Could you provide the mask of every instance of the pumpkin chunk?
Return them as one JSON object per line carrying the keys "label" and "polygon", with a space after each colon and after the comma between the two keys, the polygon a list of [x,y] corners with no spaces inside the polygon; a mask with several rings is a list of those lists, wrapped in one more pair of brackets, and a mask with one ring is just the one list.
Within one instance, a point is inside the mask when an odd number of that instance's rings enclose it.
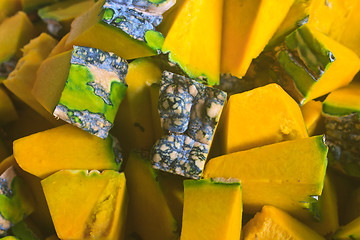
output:
{"label": "pumpkin chunk", "polygon": [[360,143],[359,139],[360,135],[360,83],[354,82],[354,83],[330,93],[323,103],[323,114],[325,118],[325,128],[326,142],[329,147],[330,154],[329,155],[329,162],[330,166],[334,167],[349,175],[360,177],[360,170],[359,161],[360,153],[359,149]]}
{"label": "pumpkin chunk", "polygon": [[0,125],[3,125],[16,120],[18,119],[18,115],[14,105],[10,97],[7,93],[4,88],[0,87]]}
{"label": "pumpkin chunk", "polygon": [[[50,112],[55,116],[101,138],[105,139],[114,122],[115,116],[121,101],[124,98],[127,87],[125,81],[125,77],[127,73],[128,65],[126,61],[112,53],[104,52],[98,49],[84,47],[74,46],[70,59],[69,52],[54,56],[43,63],[39,70],[38,78],[33,88],[33,93],[40,103]],[[52,67],[59,67],[58,71],[64,70],[66,74],[57,75],[57,71],[53,71]],[[51,87],[51,92],[47,89]]]}
{"label": "pumpkin chunk", "polygon": [[346,225],[339,228],[337,232],[333,235],[333,239],[338,240],[349,240],[356,239],[360,238],[360,217],[358,217]]}
{"label": "pumpkin chunk", "polygon": [[14,141],[13,146],[14,157],[21,168],[26,171],[38,177],[43,178],[61,169],[87,169],[110,170],[118,170],[122,162],[122,157],[117,140],[110,135],[104,140],[100,138],[91,135],[73,126],[67,124],[46,131],[37,133]]}
{"label": "pumpkin chunk", "polygon": [[221,66],[221,73],[229,73],[239,78],[243,77],[248,69],[253,58],[255,58],[262,52],[266,45],[285,18],[290,8],[293,4],[295,0],[276,0],[247,0],[243,1],[231,0],[226,0],[224,6],[224,15],[222,39]]}
{"label": "pumpkin chunk", "polygon": [[226,97],[226,93],[216,89],[208,87],[194,80],[175,74],[165,71],[161,83],[159,101],[158,106],[162,128],[169,133],[156,142],[153,148],[152,161],[153,167],[160,170],[196,179],[200,178],[216,127],[219,120]]}
{"label": "pumpkin chunk", "polygon": [[201,180],[184,180],[184,202],[183,219],[181,236],[180,240],[191,240],[195,239],[202,240],[236,240],[240,239],[242,218],[242,195],[240,182],[228,182],[217,179],[212,181],[203,179]]}
{"label": "pumpkin chunk", "polygon": [[21,4],[20,0],[4,0],[0,2],[0,23],[17,12],[17,11],[21,10]]}
{"label": "pumpkin chunk", "polygon": [[123,234],[126,215],[127,196],[126,189],[126,182],[124,173],[120,173],[112,170],[106,170],[101,173],[97,171],[75,170],[62,170],[48,177],[41,182],[55,227],[57,234],[60,239],[119,239]]}
{"label": "pumpkin chunk", "polygon": [[18,97],[24,102],[51,122],[55,122],[55,119],[44,108],[41,104],[39,104],[31,93],[31,91],[36,80],[36,73],[40,65],[45,59],[53,48],[56,46],[57,41],[49,35],[43,32],[40,36],[30,41],[23,49],[23,56],[18,62],[15,68],[4,82],[3,82],[7,89],[8,89]]}
{"label": "pumpkin chunk", "polygon": [[301,109],[304,119],[308,132],[309,136],[312,136],[320,133],[324,131],[321,130],[323,122],[322,113],[322,103],[319,101],[312,100],[302,106],[301,105]]}
{"label": "pumpkin chunk", "polygon": [[157,179],[157,174],[152,167],[147,155],[134,152],[131,152],[126,164],[125,171],[129,196],[128,221],[129,225],[127,230],[130,235],[137,235],[144,239],[152,239],[156,240],[161,239],[177,239],[177,223],[172,215],[163,192]]}
{"label": "pumpkin chunk", "polygon": [[306,240],[310,239],[315,240],[326,240],[314,231],[302,223],[285,212],[275,207],[271,206],[263,206],[261,213],[257,213],[254,218],[249,221],[244,227],[244,240],[259,239],[257,240],[276,239],[291,239]]}
{"label": "pumpkin chunk", "polygon": [[255,147],[287,140],[306,137],[308,136],[305,124],[299,107],[293,99],[277,84],[271,84],[254,89],[250,91],[230,96],[229,101],[225,109],[221,122],[221,130],[219,134],[221,137],[224,153],[230,153]]}
{"label": "pumpkin chunk", "polygon": [[206,77],[209,85],[219,84],[220,70],[221,41],[223,4],[223,0],[201,0],[197,1],[187,0],[181,5],[177,15],[166,37],[162,50],[164,52],[170,52],[169,59],[173,62],[178,63],[183,70],[192,78]]}
{"label": "pumpkin chunk", "polygon": [[316,217],[318,195],[319,197],[322,192],[327,164],[327,146],[324,144],[322,136],[314,136],[316,137],[305,138],[273,144],[244,151],[236,152],[211,159],[207,164],[203,176],[206,179],[217,177],[228,178],[237,178],[242,182],[244,210],[247,213],[254,213],[260,210],[263,205],[272,205],[282,209],[299,218],[305,219],[309,216],[309,212]]}
{"label": "pumpkin chunk", "polygon": [[[14,167],[10,165],[5,171],[1,172],[0,179],[0,235],[4,234],[9,229],[14,225],[22,221],[26,216],[30,215],[33,211],[35,206],[34,201],[32,197],[26,188],[25,182],[23,180],[15,171]],[[7,165],[7,162],[2,162],[1,165]]]}

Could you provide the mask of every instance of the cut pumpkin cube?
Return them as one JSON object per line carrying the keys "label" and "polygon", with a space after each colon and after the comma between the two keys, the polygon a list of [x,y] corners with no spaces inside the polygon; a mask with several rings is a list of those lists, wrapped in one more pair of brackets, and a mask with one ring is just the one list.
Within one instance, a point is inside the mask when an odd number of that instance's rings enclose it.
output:
{"label": "cut pumpkin cube", "polygon": [[40,178],[43,178],[57,171],[64,169],[86,169],[109,170],[119,170],[122,162],[122,156],[117,139],[109,135],[105,140],[89,134],[71,125],[67,124],[65,125],[34,134],[14,141],[13,146],[14,157],[21,168],[26,171]]}
{"label": "cut pumpkin cube", "polygon": [[240,240],[242,220],[242,194],[240,182],[228,182],[220,179],[210,180],[203,180],[184,180],[184,202],[183,219],[181,235],[181,240],[191,240],[195,239],[200,240]]}
{"label": "cut pumpkin cube", "polygon": [[41,63],[45,60],[52,49],[54,48],[57,43],[57,41],[49,35],[43,32],[40,36],[30,41],[23,49],[23,56],[18,62],[14,70],[10,74],[7,79],[3,82],[7,89],[8,89],[24,102],[44,117],[50,121],[56,124],[54,117],[45,110],[44,107],[39,104],[31,93],[31,91],[36,80],[36,74],[39,67]]}
{"label": "cut pumpkin cube", "polygon": [[112,170],[106,170],[102,172],[82,170],[62,170],[48,177],[41,182],[46,198],[58,237],[62,239],[120,239],[123,235],[125,230],[124,226],[127,208],[127,201],[126,182],[124,173],[120,173]]}
{"label": "cut pumpkin cube", "polygon": [[223,153],[230,153],[264,145],[289,140],[306,137],[308,136],[305,124],[298,104],[277,84],[268,84],[268,85],[251,90],[243,93],[231,95],[221,120],[221,130],[219,134],[223,145]]}
{"label": "cut pumpkin cube", "polygon": [[170,72],[164,71],[161,83],[158,106],[162,128],[168,133],[156,142],[152,150],[152,163],[154,168],[175,174],[191,178],[199,179],[201,175],[213,138],[226,98],[226,93],[220,90],[206,86],[194,80]]}
{"label": "cut pumpkin cube", "polygon": [[245,225],[243,230],[244,234],[244,240],[262,240],[285,239],[308,240],[326,240],[322,236],[318,234],[310,228],[305,225],[285,212],[275,207],[271,206],[263,206],[261,213],[257,213],[253,219],[252,219]]}
{"label": "cut pumpkin cube", "polygon": [[322,115],[322,102],[313,100],[312,100],[301,106],[301,109],[304,119],[308,132],[309,136],[313,136],[321,133],[322,131],[323,120]]}
{"label": "cut pumpkin cube", "polygon": [[43,62],[39,69],[38,75],[32,91],[35,97],[46,109],[55,116],[84,130],[101,138],[106,138],[113,124],[120,103],[124,97],[127,87],[125,80],[128,68],[127,62],[114,54],[97,49],[85,47],[74,46],[73,51],[65,52],[50,58]]}
{"label": "cut pumpkin cube", "polygon": [[127,230],[129,235],[137,235],[142,239],[155,240],[164,239],[177,239],[177,234],[178,228],[177,223],[172,214],[168,205],[164,194],[157,179],[157,174],[152,167],[147,155],[135,152],[131,152],[126,164],[125,170],[125,174],[127,181],[127,187],[129,195],[128,220],[128,225]]}
{"label": "cut pumpkin cube", "polygon": [[[219,84],[220,72],[221,39],[223,7],[223,0],[200,0],[198,1],[186,0],[182,5],[165,39],[162,49],[165,53],[170,52],[169,57],[170,61],[177,63],[191,78],[206,77],[209,85]],[[204,26],[209,26],[205,30]]]}
{"label": "cut pumpkin cube", "polygon": [[224,6],[224,16],[222,38],[221,67],[221,73],[229,73],[239,78],[243,77],[248,69],[252,60],[260,54],[285,18],[290,8],[293,4],[295,0],[276,0],[247,0],[243,1],[233,0],[226,0]]}
{"label": "cut pumpkin cube", "polygon": [[318,207],[317,199],[322,193],[327,163],[327,149],[322,136],[314,136],[316,137],[305,138],[273,144],[244,151],[237,152],[210,159],[205,168],[203,176],[206,179],[218,177],[225,178],[236,178],[240,180],[242,185],[243,193],[244,213],[254,213],[260,210],[263,205],[272,205],[282,209],[301,219],[306,219],[312,214],[316,219]]}

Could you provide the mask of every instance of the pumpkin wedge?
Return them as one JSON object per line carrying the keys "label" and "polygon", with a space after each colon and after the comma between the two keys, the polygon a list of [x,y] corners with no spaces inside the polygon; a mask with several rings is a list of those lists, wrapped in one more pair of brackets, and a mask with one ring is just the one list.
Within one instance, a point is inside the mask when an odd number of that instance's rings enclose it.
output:
{"label": "pumpkin wedge", "polygon": [[260,210],[263,205],[272,205],[282,209],[299,218],[304,219],[308,217],[310,212],[315,218],[318,208],[317,199],[322,193],[327,163],[327,149],[322,136],[314,136],[316,137],[305,138],[273,144],[220,156],[212,159],[206,164],[203,176],[206,179],[217,177],[226,178],[236,178],[240,180],[242,185],[243,193],[244,213],[254,213]]}

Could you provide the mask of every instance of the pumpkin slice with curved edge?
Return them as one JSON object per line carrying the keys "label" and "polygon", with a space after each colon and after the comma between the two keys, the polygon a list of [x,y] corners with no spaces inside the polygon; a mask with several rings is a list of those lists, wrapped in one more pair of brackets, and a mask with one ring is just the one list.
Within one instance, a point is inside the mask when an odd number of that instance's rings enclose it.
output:
{"label": "pumpkin slice with curved edge", "polygon": [[0,125],[4,125],[18,119],[18,115],[14,105],[11,99],[8,94],[3,87],[0,87]]}
{"label": "pumpkin slice with curved edge", "polygon": [[6,19],[1,23],[0,28],[0,79],[6,78],[9,73],[13,70],[17,61],[21,56],[21,52],[20,50],[30,39],[34,37],[36,33],[33,25],[30,20],[24,12],[20,11],[15,15]]}
{"label": "pumpkin slice with curved edge", "polygon": [[243,77],[248,69],[252,60],[260,54],[285,18],[290,8],[293,4],[294,0],[279,1],[267,0],[247,0],[243,1],[233,0],[226,0],[224,6],[224,15],[222,39],[221,62],[221,73],[229,73],[239,78]]}
{"label": "pumpkin slice with curved edge", "polygon": [[[155,7],[155,14],[149,14],[145,12],[151,9],[144,10],[135,6],[127,6],[133,2],[128,3],[124,2],[118,3],[106,0],[100,0],[90,9],[82,15],[74,20],[72,24],[71,30],[65,45],[77,45],[98,48],[108,52],[113,52],[117,55],[126,59],[132,59],[149,56],[156,55],[156,50],[162,47],[163,37],[160,33],[155,31],[155,26],[161,22],[162,16],[157,11],[164,11]],[[130,24],[132,18],[134,21],[133,25]],[[173,1],[167,1],[170,5]],[[128,10],[133,7],[133,11]],[[149,24],[144,24],[144,22]]]}
{"label": "pumpkin slice with curved edge", "polygon": [[138,236],[142,239],[152,240],[169,239],[178,239],[178,225],[171,212],[166,200],[164,193],[160,187],[157,177],[157,173],[152,167],[147,155],[132,151],[126,163],[125,170],[125,174],[127,181],[127,187],[129,195],[128,218],[127,235],[134,235]]}
{"label": "pumpkin slice with curved edge", "polygon": [[62,36],[69,32],[71,23],[74,19],[82,14],[90,8],[94,4],[94,0],[76,0],[78,1],[70,0],[59,2],[42,8],[38,10],[38,15],[43,21],[47,23],[47,28],[50,33],[55,36]]}
{"label": "pumpkin slice with curved edge", "polygon": [[203,179],[199,180],[184,180],[184,204],[181,240],[191,240],[195,239],[202,240],[236,240],[240,239],[242,218],[242,198],[241,183],[234,181],[227,181],[223,179],[218,179],[208,180]]}
{"label": "pumpkin slice with curved edge", "polygon": [[129,65],[128,71],[125,80],[128,85],[126,95],[118,110],[114,123],[114,127],[112,131],[113,135],[118,138],[123,149],[126,153],[125,154],[129,153],[131,149],[141,149],[149,151],[156,140],[153,132],[152,119],[152,112],[150,94],[150,84],[160,82],[162,76],[162,72],[160,69],[151,58],[143,58],[132,61]]}
{"label": "pumpkin slice with curved edge", "polygon": [[31,93],[31,91],[36,80],[36,74],[38,69],[40,65],[47,57],[50,52],[55,46],[57,43],[57,41],[49,35],[43,32],[40,36],[30,41],[23,49],[23,55],[18,62],[14,70],[9,75],[7,79],[3,82],[7,89],[8,89],[28,105],[48,120],[54,124],[58,124],[52,115],[47,112],[44,108],[34,97]]}
{"label": "pumpkin slice with curved edge", "polygon": [[312,136],[317,135],[323,132],[322,125],[323,125],[322,110],[322,102],[313,100],[312,100],[301,106],[301,110],[304,118],[305,124],[307,128],[309,136]]}
{"label": "pumpkin slice with curved edge", "polygon": [[169,57],[170,61],[177,63],[191,78],[206,77],[209,85],[219,84],[220,71],[221,37],[222,26],[223,4],[223,0],[200,0],[198,1],[186,0],[179,11],[165,39],[162,49],[164,53],[170,52]]}
{"label": "pumpkin slice with curved edge", "polygon": [[325,119],[325,130],[326,142],[329,147],[330,154],[329,155],[329,165],[351,176],[360,177],[359,157],[360,155],[359,149],[360,143],[359,139],[360,135],[360,83],[354,82],[343,88],[336,90],[329,94],[323,103],[323,115]]}
{"label": "pumpkin slice with curved edge", "polygon": [[281,239],[286,239],[309,240],[309,239],[316,240],[326,240],[322,236],[318,234],[310,228],[305,225],[301,222],[291,216],[287,213],[275,207],[266,205],[262,209],[262,211],[256,214],[254,218],[249,221],[243,228],[244,240],[253,240],[260,239],[264,240]]}
{"label": "pumpkin slice with curved edge", "polygon": [[298,104],[277,84],[270,84],[243,93],[231,95],[220,122],[219,134],[222,143],[223,153],[230,153],[264,145],[294,139],[306,137],[308,136],[305,124]]}
{"label": "pumpkin slice with curved edge", "polygon": [[62,169],[88,169],[86,168],[101,170],[119,170],[122,162],[122,157],[117,139],[110,135],[104,140],[71,125],[67,124],[62,126],[51,129],[18,139],[13,144],[13,148],[14,156],[17,162],[22,169],[40,178],[43,178],[53,173]]}
{"label": "pumpkin slice with curved edge", "polygon": [[276,57],[278,62],[284,73],[282,85],[301,105],[313,99],[317,98],[334,90],[350,83],[360,68],[360,58],[354,52],[332,39],[321,33],[309,24],[305,24],[287,36],[285,40],[276,51]]}
{"label": "pumpkin slice with curved edge", "polygon": [[334,240],[348,240],[359,239],[360,237],[360,217],[358,217],[346,225],[339,228],[337,232],[332,236]]}
{"label": "pumpkin slice with curved edge", "polygon": [[[0,186],[0,234],[4,234],[8,230],[14,225],[22,221],[22,220],[33,212],[35,205],[33,197],[28,190],[26,185],[22,178],[18,175],[14,168],[14,167],[11,163],[10,157],[8,160],[1,162],[2,167],[7,169],[1,173],[0,178],[1,181]],[[8,168],[9,163],[11,164]]]}
{"label": "pumpkin slice with curved edge", "polygon": [[126,61],[112,53],[105,52],[99,49],[78,46],[74,46],[72,51],[66,52],[47,59],[43,62],[38,71],[37,79],[33,87],[32,93],[39,102],[51,113],[55,116],[84,130],[101,138],[106,138],[113,124],[120,103],[124,97],[127,89],[125,78],[128,69],[128,65]]}
{"label": "pumpkin slice with curved edge", "polygon": [[323,136],[316,136],[314,137],[304,138],[282,142],[220,156],[212,159],[206,164],[203,176],[206,179],[218,177],[225,178],[236,178],[240,180],[242,185],[244,210],[245,213],[254,213],[260,210],[263,205],[272,205],[282,209],[295,216],[301,219],[305,219],[311,216],[318,218],[317,214],[318,208],[318,198],[322,193],[327,163],[327,147],[324,142]]}
{"label": "pumpkin slice with curved edge", "polygon": [[57,234],[60,239],[119,239],[123,236],[125,228],[124,226],[126,217],[127,207],[127,196],[125,175],[116,171],[108,170],[101,172],[95,170],[91,171],[85,170],[61,170],[49,176],[41,182],[55,227]]}

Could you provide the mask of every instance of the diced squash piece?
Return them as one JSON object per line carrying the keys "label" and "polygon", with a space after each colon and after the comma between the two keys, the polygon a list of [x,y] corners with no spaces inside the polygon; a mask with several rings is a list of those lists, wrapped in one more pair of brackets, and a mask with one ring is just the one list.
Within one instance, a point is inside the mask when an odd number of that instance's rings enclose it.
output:
{"label": "diced squash piece", "polygon": [[150,90],[150,84],[160,82],[162,76],[162,72],[158,66],[149,58],[141,58],[133,61],[129,64],[129,68],[125,80],[128,86],[125,98],[120,106],[114,122],[114,128],[112,132],[114,136],[118,137],[121,145],[126,152],[128,152],[132,149],[141,149],[149,151],[155,142],[155,140],[152,122],[152,112]]}
{"label": "diced squash piece", "polygon": [[224,7],[224,15],[222,39],[221,73],[229,73],[239,78],[243,77],[248,69],[252,60],[260,54],[285,18],[290,8],[293,4],[295,0],[247,0],[243,1],[233,0],[226,0]]}
{"label": "diced squash piece", "polygon": [[136,235],[143,239],[153,240],[168,239],[177,239],[177,231],[178,229],[176,221],[173,217],[161,188],[157,179],[157,175],[150,162],[148,156],[135,152],[131,152],[126,164],[125,170],[125,174],[127,181],[127,187],[129,195],[128,220],[127,230],[129,235]]}
{"label": "diced squash piece", "polygon": [[[33,197],[28,190],[26,185],[22,178],[17,174],[12,164],[11,166],[4,171],[0,173],[0,235],[2,235],[14,225],[22,221],[26,217],[32,213],[34,209],[34,202]],[[1,165],[7,165],[8,161],[4,162],[1,162]]]}
{"label": "diced squash piece", "polygon": [[240,240],[242,219],[242,195],[240,182],[229,182],[218,180],[203,180],[184,180],[184,202],[183,219],[181,235],[181,240],[191,240],[195,239],[202,240]]}
{"label": "diced squash piece", "polygon": [[186,77],[169,72],[164,71],[160,86],[160,93],[158,106],[162,128],[168,133],[158,140],[153,147],[151,160],[154,168],[164,171],[190,178],[199,179],[203,169],[223,107],[226,100],[226,93],[218,89],[212,88]]}
{"label": "diced squash piece", "polygon": [[170,29],[183,6],[183,4],[187,1],[185,0],[176,0],[176,4],[163,14],[163,20],[157,28],[165,37],[167,35]]}
{"label": "diced squash piece", "polygon": [[335,187],[333,183],[333,179],[329,178],[328,173],[325,177],[324,186],[322,194],[319,198],[320,214],[320,219],[313,219],[305,220],[304,223],[310,227],[322,236],[327,237],[333,235],[339,227],[339,220],[337,203],[337,199]]}
{"label": "diced squash piece", "polygon": [[323,121],[322,116],[322,103],[319,101],[312,100],[307,103],[301,106],[301,109],[305,123],[306,126],[308,131],[309,136],[313,136],[322,132],[320,129],[322,128]]}
{"label": "diced squash piece", "polygon": [[287,36],[285,40],[281,45],[277,55],[277,60],[280,66],[289,77],[284,77],[284,85],[294,85],[291,95],[300,103],[303,104],[313,99],[317,98],[349,83],[360,69],[360,58],[354,52],[318,31],[312,26],[308,24],[302,26]]}
{"label": "diced squash piece", "polygon": [[41,182],[46,198],[58,237],[61,239],[120,239],[123,235],[125,230],[124,225],[126,217],[127,207],[127,201],[126,182],[124,173],[120,173],[112,170],[106,170],[102,172],[81,170],[62,170],[48,177]]}
{"label": "diced squash piece", "polygon": [[275,207],[271,206],[263,206],[261,213],[257,213],[253,219],[252,219],[245,225],[243,230],[244,234],[244,240],[262,240],[285,239],[308,240],[310,239],[315,240],[326,240],[323,237],[302,223],[285,212]]}
{"label": "diced squash piece", "polygon": [[48,58],[52,57],[59,54],[72,50],[73,46],[66,46],[66,42],[69,35],[69,33],[66,34],[66,35],[62,37],[58,43],[53,49],[48,56]]}
{"label": "diced squash piece", "polygon": [[[179,11],[165,39],[162,50],[164,53],[169,52],[169,58],[172,62],[176,62],[191,78],[206,77],[209,85],[219,84],[220,72],[221,40],[222,25],[223,5],[224,0],[200,0],[198,1],[186,0]],[[204,26],[209,26],[205,30]]]}
{"label": "diced squash piece", "polygon": [[333,239],[336,240],[348,240],[359,239],[360,237],[360,216],[358,217],[346,225],[339,228],[337,232],[333,235]]}
{"label": "diced squash piece", "polygon": [[18,11],[21,10],[21,4],[20,0],[4,0],[0,2],[0,23],[6,19],[7,18],[13,15]]}
{"label": "diced squash piece", "polygon": [[53,4],[60,1],[64,1],[62,0],[21,0],[22,6],[24,11],[27,12],[31,12],[40,8],[47,5]]}
{"label": "diced squash piece", "polygon": [[[41,65],[38,76],[33,88],[33,93],[38,101],[50,112],[55,116],[84,130],[101,138],[106,138],[113,124],[120,103],[124,97],[127,87],[125,82],[125,78],[128,69],[128,65],[126,61],[112,53],[104,52],[102,50],[85,47],[74,46],[73,51],[60,54],[50,58]],[[56,74],[62,70],[66,73]],[[51,67],[57,68],[55,72]],[[47,89],[51,87],[50,91]],[[71,53],[71,59],[69,59]]]}
{"label": "diced squash piece", "polygon": [[306,137],[308,136],[305,124],[299,107],[295,101],[277,84],[270,84],[242,93],[236,94],[231,96],[225,109],[220,123],[222,126],[220,135],[223,146],[223,153],[229,153],[239,151],[287,140],[289,140]]}
{"label": "diced squash piece", "polygon": [[243,193],[244,213],[254,213],[260,210],[263,205],[272,205],[282,209],[299,218],[306,219],[311,213],[315,218],[318,207],[317,198],[322,194],[327,163],[327,147],[324,142],[322,136],[314,136],[316,137],[305,138],[273,144],[220,156],[212,159],[207,164],[203,176],[206,179],[218,177],[225,178],[236,178],[240,180],[242,185]]}
{"label": "diced squash piece", "polygon": [[359,149],[360,143],[359,139],[360,135],[360,83],[354,82],[347,86],[330,93],[323,103],[323,111],[325,119],[325,128],[326,142],[329,147],[330,154],[329,157],[329,162],[330,166],[334,167],[351,176],[360,176],[360,170],[359,161],[360,153]]}
{"label": "diced squash piece", "polygon": [[10,122],[14,121],[18,119],[18,115],[14,105],[11,99],[3,87],[0,87],[0,125],[4,125]]}
{"label": "diced squash piece", "polygon": [[122,161],[122,157],[117,140],[109,135],[105,140],[89,134],[73,126],[67,124],[46,131],[37,133],[14,141],[13,146],[14,157],[21,168],[26,171],[38,177],[43,178],[53,173],[62,169],[86,169],[109,170],[119,170]]}
{"label": "diced squash piece", "polygon": [[43,21],[47,23],[47,28],[50,33],[56,36],[62,36],[69,32],[71,23],[74,19],[82,14],[90,8],[94,4],[94,0],[85,0],[87,1],[82,0],[80,1],[68,0],[53,4],[49,6],[44,7],[38,10],[38,15]]}
{"label": "diced squash piece", "polygon": [[50,121],[54,122],[55,119],[44,108],[44,107],[39,104],[31,93],[31,91],[36,80],[36,74],[38,69],[40,65],[47,57],[50,52],[56,45],[57,41],[49,35],[44,33],[38,37],[30,41],[23,49],[23,56],[18,62],[14,70],[10,74],[7,79],[3,82],[7,89],[8,89],[24,102],[40,114],[46,118]]}
{"label": "diced squash piece", "polygon": [[32,38],[35,36],[35,30],[33,25],[27,16],[24,12],[20,11],[15,15],[3,21],[0,26],[0,78],[6,78],[7,76],[12,70],[16,63],[17,59],[21,57],[21,53],[20,49]]}
{"label": "diced squash piece", "polygon": [[[91,8],[82,15],[73,21],[70,33],[65,45],[76,45],[97,48],[108,52],[112,52],[121,57],[127,59],[131,59],[155,55],[157,52],[148,46],[145,41],[140,41],[131,37],[137,32],[137,28],[142,34],[141,30],[146,26],[141,25],[134,29],[128,22],[127,18],[136,19],[132,16],[123,16],[122,13],[114,13],[124,8],[126,13],[127,6],[106,0],[100,0]],[[124,27],[131,31],[130,35],[118,27],[122,21],[125,21]],[[156,37],[156,31],[148,30],[149,34],[155,33]],[[140,15],[142,13],[136,12]],[[140,36],[144,38],[146,36]],[[121,19],[122,16],[124,20]]]}

